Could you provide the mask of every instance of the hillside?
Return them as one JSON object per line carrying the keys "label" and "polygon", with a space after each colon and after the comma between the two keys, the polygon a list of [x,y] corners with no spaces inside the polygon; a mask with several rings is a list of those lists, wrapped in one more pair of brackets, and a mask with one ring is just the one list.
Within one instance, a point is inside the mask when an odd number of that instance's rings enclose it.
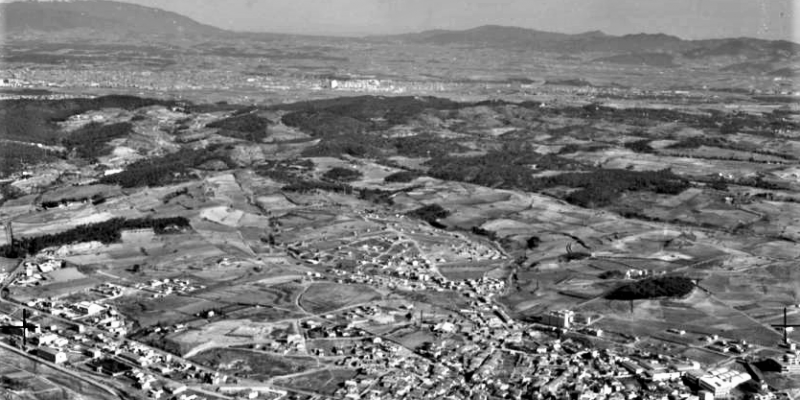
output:
{"label": "hillside", "polygon": [[57,2],[14,2],[0,5],[0,30],[9,34],[31,33],[42,32],[49,33],[76,30],[87,30],[94,33],[117,36],[128,35],[163,35],[176,37],[211,36],[225,35],[229,32],[214,27],[202,24],[179,14],[158,9],[122,2],[85,0],[87,1]]}

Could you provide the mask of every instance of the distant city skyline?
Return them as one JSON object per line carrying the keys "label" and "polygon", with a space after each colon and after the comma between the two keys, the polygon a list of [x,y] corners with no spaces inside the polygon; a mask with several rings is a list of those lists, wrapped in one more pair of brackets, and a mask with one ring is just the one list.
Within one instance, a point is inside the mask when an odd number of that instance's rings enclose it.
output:
{"label": "distant city skyline", "polygon": [[514,26],[555,32],[576,33],[598,30],[615,35],[642,33],[662,33],[689,39],[744,37],[791,40],[800,43],[800,4],[800,0],[673,0],[667,1],[639,0],[360,0],[208,0],[120,0],[160,8],[182,14],[203,23],[230,30],[304,34],[339,35],[362,35],[407,33],[433,29],[467,29],[488,24]]}

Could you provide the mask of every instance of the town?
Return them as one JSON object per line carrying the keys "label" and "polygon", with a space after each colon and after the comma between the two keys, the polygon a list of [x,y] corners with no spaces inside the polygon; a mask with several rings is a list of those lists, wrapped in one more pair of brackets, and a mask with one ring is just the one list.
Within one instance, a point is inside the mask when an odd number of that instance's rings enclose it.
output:
{"label": "town", "polygon": [[[300,334],[278,337],[254,348],[311,357],[357,373],[332,392],[335,397],[377,399],[418,398],[559,398],[575,396],[580,399],[704,399],[725,398],[745,383],[751,386],[754,399],[776,399],[751,357],[759,346],[714,335],[700,338],[691,346],[711,352],[731,355],[722,362],[707,366],[688,357],[676,357],[636,348],[636,338],[622,341],[605,338],[603,330],[593,327],[593,316],[562,309],[541,315],[536,321],[515,321],[491,299],[504,291],[504,282],[484,279],[453,282],[437,273],[434,262],[404,259],[404,270],[371,274],[330,269],[330,277],[346,283],[369,284],[411,290],[457,290],[470,299],[466,308],[454,309],[446,314],[418,309],[410,302],[377,302],[331,315],[302,319]],[[158,298],[205,288],[180,279],[153,280],[128,287],[106,283],[84,290],[101,296],[92,301],[66,303],[55,298],[31,300],[25,303],[11,303],[16,312],[1,318],[5,344],[64,368],[109,379],[119,378],[147,398],[197,399],[234,397],[279,399],[289,394],[279,381],[264,382],[227,373],[126,338],[131,323],[105,302],[129,291],[145,291]],[[19,273],[10,273],[3,285],[28,285],[33,271],[50,272],[66,265],[61,259],[40,259],[21,262]],[[392,324],[403,319],[405,328],[429,333],[431,339],[418,348],[409,348],[390,336],[379,335],[380,325]],[[782,373],[800,373],[799,352],[794,343],[787,342],[778,360]],[[347,345],[318,348],[320,341],[341,338]],[[678,336],[692,335],[683,330],[669,329],[669,333]],[[155,330],[178,331],[187,329],[179,325]],[[312,274],[313,279],[323,279],[321,274]]]}

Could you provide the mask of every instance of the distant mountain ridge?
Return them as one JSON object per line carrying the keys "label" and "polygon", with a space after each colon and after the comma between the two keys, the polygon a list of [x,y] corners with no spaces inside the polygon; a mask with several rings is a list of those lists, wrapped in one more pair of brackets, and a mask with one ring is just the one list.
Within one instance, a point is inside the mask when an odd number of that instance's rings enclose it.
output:
{"label": "distant mountain ridge", "polygon": [[561,52],[565,53],[594,51],[601,52],[635,53],[642,52],[652,53],[656,52],[677,53],[693,58],[720,56],[743,56],[749,59],[767,56],[792,57],[800,55],[800,44],[782,40],[768,40],[748,38],[685,40],[678,37],[664,34],[631,34],[620,36],[609,35],[599,31],[574,34],[556,33],[524,28],[493,25],[486,25],[466,30],[433,30],[407,34],[373,37],[385,40],[395,40],[405,42],[444,45],[498,46],[502,48],[523,47],[534,50]]}
{"label": "distant mountain ridge", "polygon": [[676,68],[684,65],[721,67],[720,72],[735,72],[756,75],[768,75],[790,77],[795,75],[793,66],[800,62],[800,44],[784,40],[769,40],[750,38],[737,38],[690,40],[664,34],[632,34],[616,36],[597,31],[576,34],[556,33],[523,28],[494,25],[487,25],[465,30],[433,30],[400,35],[374,36],[369,39],[411,44],[427,44],[431,45],[538,51],[564,54],[564,58],[581,55],[591,63],[614,64],[661,68]]}
{"label": "distant mountain ridge", "polygon": [[[791,75],[800,59],[800,45],[789,41],[746,38],[687,40],[672,35],[643,33],[616,36],[597,31],[574,34],[551,32],[525,28],[494,25],[487,25],[465,30],[432,30],[414,33],[341,39],[448,46],[483,47],[496,49],[525,50],[559,53],[566,57],[582,56],[575,59],[600,63],[635,65],[670,68],[685,65],[715,65],[726,71],[761,74]],[[48,36],[58,33],[60,38],[70,37],[88,41],[121,38],[136,38],[156,35],[166,39],[175,38],[199,38],[205,40],[220,38],[244,38],[261,39],[272,36],[299,36],[264,33],[234,32],[203,24],[176,13],[124,2],[100,0],[76,0],[67,2],[41,2],[31,1],[8,3],[0,3],[0,30],[11,38],[29,33]]]}
{"label": "distant mountain ridge", "polygon": [[6,3],[0,3],[0,30],[8,34],[31,32],[40,32],[51,33],[75,30],[93,31],[100,34],[115,35],[153,35],[176,36],[218,36],[231,34],[231,32],[201,23],[176,13],[150,7],[116,1],[82,0],[80,1],[56,2],[52,1],[42,2],[31,1]]}

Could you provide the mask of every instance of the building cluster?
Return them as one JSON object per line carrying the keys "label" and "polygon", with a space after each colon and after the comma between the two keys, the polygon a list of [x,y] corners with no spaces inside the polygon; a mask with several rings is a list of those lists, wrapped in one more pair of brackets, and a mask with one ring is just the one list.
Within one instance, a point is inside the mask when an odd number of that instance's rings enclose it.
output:
{"label": "building cluster", "polygon": [[111,299],[116,298],[122,295],[125,290],[126,289],[122,286],[111,283],[104,283],[95,286],[90,290],[101,295],[105,296],[105,299]]}
{"label": "building cluster", "polygon": [[25,261],[22,266],[23,268],[16,280],[12,283],[14,286],[27,287],[35,286],[39,285],[42,280],[46,279],[45,274],[49,273],[62,268],[64,265],[64,261],[59,259],[45,258],[33,259]]}
{"label": "building cluster", "polygon": [[192,284],[189,280],[183,279],[175,279],[165,278],[163,279],[153,279],[144,283],[138,283],[133,286],[136,289],[151,292],[153,298],[159,298],[174,294],[182,294],[206,288],[204,285],[196,284]]}
{"label": "building cluster", "polygon": [[711,394],[715,397],[721,397],[729,394],[735,388],[751,379],[751,375],[746,372],[741,372],[724,368],[718,368],[707,371],[701,371],[697,370],[691,371],[686,375],[688,381],[697,385],[701,390]]}
{"label": "building cluster", "polygon": [[[61,269],[64,265],[64,261],[59,259],[43,258],[45,259],[38,259],[28,260],[23,263],[23,267],[26,271],[33,270],[33,271],[37,270],[41,273],[48,273],[58,269]],[[26,276],[28,273],[26,272]]]}
{"label": "building cluster", "polygon": [[21,328],[13,333],[12,344],[21,345],[20,341],[24,338],[32,353],[46,361],[57,364],[71,363],[71,366],[80,370],[85,368],[110,377],[126,377],[133,387],[155,399],[166,397],[173,399],[201,400],[204,398],[187,394],[181,397],[187,389],[186,383],[217,385],[223,384],[228,380],[226,376],[136,342],[114,338],[98,330],[89,332],[82,324],[56,324],[43,328],[39,323],[28,321],[26,329],[22,329],[22,321],[16,321],[4,316],[0,322]]}
{"label": "building cluster", "polygon": [[[709,335],[711,336],[706,336],[702,339],[708,349],[721,353],[727,353],[729,352],[739,354],[745,353],[748,350],[752,349],[753,346],[745,340],[735,341],[730,341],[724,338],[721,338],[717,335]],[[681,334],[681,330],[673,330],[673,333]]]}
{"label": "building cluster", "polygon": [[[334,393],[339,398],[362,399],[484,399],[665,400],[692,400],[724,397],[754,377],[735,362],[705,370],[694,360],[646,352],[635,347],[601,346],[603,331],[592,326],[592,316],[568,310],[547,311],[534,322],[520,322],[512,318],[493,298],[506,294],[506,281],[492,278],[449,280],[438,271],[438,264],[447,261],[419,249],[435,241],[403,240],[403,236],[425,238],[428,228],[413,230],[395,224],[388,236],[385,231],[367,232],[373,236],[355,244],[348,258],[338,254],[325,254],[320,258],[346,259],[354,263],[328,269],[326,276],[316,271],[307,273],[311,279],[333,278],[342,283],[362,283],[385,288],[460,293],[459,303],[435,308],[399,300],[350,307],[334,314],[298,319],[301,334],[291,333],[265,344],[250,345],[252,350],[291,355],[312,355],[334,367],[358,372]],[[102,301],[123,295],[127,291],[142,291],[159,297],[190,292],[204,287],[185,279],[155,279],[128,287],[107,283],[90,288],[95,299],[72,302],[54,299],[37,299],[26,304],[51,315],[73,321],[67,329],[56,325],[44,328],[34,322],[22,329],[38,357],[53,363],[68,363],[114,377],[123,377],[135,388],[151,398],[200,400],[186,385],[208,385],[241,397],[256,398],[271,391],[237,385],[238,380],[131,340],[121,340],[130,325],[113,307]],[[487,246],[446,243],[444,250],[460,257],[491,261],[503,255]],[[716,352],[745,353],[751,346],[747,343],[709,335],[703,345]],[[778,362],[785,373],[800,373],[797,349],[791,347]],[[407,345],[394,329],[382,337],[373,333],[392,326],[426,338],[420,345]],[[42,274],[60,267],[56,259],[25,264],[26,269]],[[149,332],[176,332],[187,328],[183,324],[169,327],[153,327]],[[670,328],[671,333],[684,336],[682,329]],[[218,264],[232,265],[234,261],[222,258]],[[297,254],[313,254],[309,246]],[[9,326],[22,326],[7,317]]]}
{"label": "building cluster", "polygon": [[319,88],[340,91],[391,93],[404,93],[409,91],[440,92],[451,90],[456,90],[460,87],[466,85],[455,82],[391,80],[384,79],[366,78],[349,78],[347,79],[328,79],[320,84]]}
{"label": "building cluster", "polygon": [[[289,253],[306,263],[314,265],[336,263],[345,264],[348,269],[370,268],[390,270],[403,274],[412,274],[416,268],[446,263],[462,263],[506,260],[508,258],[495,248],[479,242],[467,240],[460,234],[424,226],[417,221],[398,214],[393,216],[374,213],[360,213],[359,215],[367,220],[381,224],[383,228],[378,230],[371,228],[353,229],[350,233],[352,239],[342,240],[341,244],[331,249],[321,250],[309,243],[309,238],[288,244]],[[328,235],[318,235],[317,240],[328,241]]]}
{"label": "building cluster", "polygon": [[800,374],[800,352],[796,348],[791,349],[780,358],[779,363],[781,368],[781,372],[789,374]]}
{"label": "building cluster", "polygon": [[92,301],[69,302],[56,299],[51,300],[45,299],[35,299],[27,303],[28,307],[35,308],[49,314],[62,318],[66,318],[97,327],[118,337],[123,337],[127,334],[130,324],[125,320],[124,316],[111,306]]}
{"label": "building cluster", "polygon": [[[337,394],[342,397],[379,399],[506,398],[610,400],[653,399],[697,399],[707,395],[713,398],[727,396],[734,388],[752,379],[748,373],[724,369],[702,370],[697,362],[634,351],[630,354],[619,355],[611,351],[586,348],[578,341],[553,339],[546,342],[539,336],[533,337],[523,334],[521,338],[513,334],[483,342],[465,344],[456,340],[442,339],[430,343],[422,349],[421,355],[406,354],[390,345],[384,348],[374,348],[354,364],[368,372],[368,377],[347,381]],[[370,371],[380,378],[371,378]],[[365,393],[367,397],[354,397]],[[532,351],[520,351],[525,348]]]}
{"label": "building cluster", "polygon": [[[508,257],[492,247],[464,240],[459,234],[426,227],[411,227],[404,223],[405,216],[395,215],[394,219],[374,213],[363,213],[365,218],[386,223],[385,230],[372,231],[369,227],[362,232],[352,231],[355,236],[364,235],[368,239],[322,251],[316,249],[305,241],[289,244],[289,253],[308,264],[316,265],[331,264],[337,261],[336,266],[327,269],[329,277],[340,283],[364,284],[372,286],[411,291],[439,291],[448,290],[463,292],[469,297],[479,297],[504,292],[505,281],[490,278],[451,280],[444,277],[438,269],[438,264],[460,260],[464,263],[502,261]],[[451,243],[439,243],[439,239],[426,237],[448,235]],[[328,238],[321,236],[323,241]]]}
{"label": "building cluster", "polygon": [[[733,360],[728,369],[704,370],[698,362],[688,358],[662,355],[631,348],[598,350],[585,339],[601,336],[603,331],[591,327],[593,317],[568,310],[553,311],[542,315],[537,323],[519,323],[491,302],[492,293],[474,298],[469,307],[450,315],[426,319],[422,312],[417,319],[413,305],[408,304],[389,312],[378,306],[364,306],[341,313],[347,323],[326,324],[311,320],[303,321],[306,338],[359,338],[352,346],[311,354],[324,357],[338,357],[336,365],[361,371],[358,376],[347,381],[335,394],[341,398],[382,399],[494,398],[575,399],[583,400],[684,399],[709,399],[725,397],[752,377]],[[389,341],[369,337],[367,326],[395,323],[404,319],[423,332],[431,332],[433,339],[415,352]],[[796,355],[789,351],[783,361],[800,368]],[[748,344],[711,337],[716,342],[745,348]],[[759,400],[767,400],[769,391],[765,389],[757,395]]]}

